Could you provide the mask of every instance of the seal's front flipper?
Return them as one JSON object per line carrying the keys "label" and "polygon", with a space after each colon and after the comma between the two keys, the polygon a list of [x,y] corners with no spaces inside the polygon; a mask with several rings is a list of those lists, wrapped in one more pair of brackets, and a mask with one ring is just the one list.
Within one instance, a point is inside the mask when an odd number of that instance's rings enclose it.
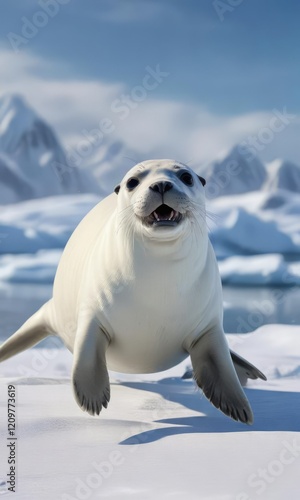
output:
{"label": "seal's front flipper", "polygon": [[50,323],[52,302],[51,300],[45,304],[22,325],[16,332],[1,345],[0,350],[0,362],[4,361],[9,358],[33,346],[48,336],[54,333],[54,331]]}
{"label": "seal's front flipper", "polygon": [[87,411],[91,415],[99,414],[103,406],[106,408],[110,398],[109,376],[107,371],[105,355],[109,342],[106,336],[95,321],[87,323],[79,322],[74,348],[74,355],[73,372],[72,376],[74,393],[76,401],[83,411]]}
{"label": "seal's front flipper", "polygon": [[234,352],[230,350],[231,358],[234,364],[235,369],[241,384],[244,385],[247,383],[247,379],[257,379],[259,378],[265,381],[267,380],[266,376],[257,368],[249,362]]}
{"label": "seal's front flipper", "polygon": [[206,396],[216,408],[220,409],[224,414],[238,421],[249,424],[253,423],[253,415],[248,401],[242,389],[235,371],[224,335],[219,332],[210,331],[202,336],[199,340],[194,343],[189,350],[193,367],[195,380]]}

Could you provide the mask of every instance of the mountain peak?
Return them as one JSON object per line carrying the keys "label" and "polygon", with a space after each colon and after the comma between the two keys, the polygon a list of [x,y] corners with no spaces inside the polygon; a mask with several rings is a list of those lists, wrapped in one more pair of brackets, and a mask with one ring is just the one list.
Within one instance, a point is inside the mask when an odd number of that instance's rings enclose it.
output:
{"label": "mountain peak", "polygon": [[290,191],[299,193],[300,189],[300,166],[288,160],[277,159],[267,164],[269,175],[267,186],[268,190],[284,189]]}
{"label": "mountain peak", "polygon": [[[0,97],[0,154],[3,160],[2,171],[6,173],[0,180],[2,184],[14,189],[12,177],[9,173],[13,164],[16,172],[31,185],[34,193],[31,197],[39,197],[51,195],[69,194],[80,192],[95,192],[96,188],[93,181],[87,172],[85,173],[75,168],[69,168],[65,154],[53,130],[27,103],[23,96],[16,94],[8,94]],[[57,164],[61,170],[56,169]]]}
{"label": "mountain peak", "polygon": [[231,148],[227,150],[215,160],[219,162],[229,161],[230,159],[240,161],[245,161],[249,163],[254,162],[262,163],[257,154],[252,150],[255,148],[251,148],[246,145],[236,144]]}
{"label": "mountain peak", "polygon": [[[22,119],[23,123],[25,119],[27,124],[37,119],[37,115],[29,105],[23,96],[19,94],[6,94],[0,98],[0,124],[2,125],[4,121],[8,122],[12,120],[13,117],[17,117],[18,120]],[[8,125],[8,123],[5,124]]]}
{"label": "mountain peak", "polygon": [[203,172],[207,182],[207,187],[206,191],[209,198],[214,198],[218,196],[236,194],[240,194],[261,189],[266,180],[267,176],[266,168],[252,149],[243,146],[239,144],[221,156],[215,161],[210,163]]}
{"label": "mountain peak", "polygon": [[30,107],[22,96],[18,94],[8,94],[0,98],[0,151],[9,154],[14,154],[20,145],[25,134],[30,132],[34,127],[36,122],[40,121],[40,119],[34,111]]}
{"label": "mountain peak", "polygon": [[29,109],[29,106],[25,99],[21,94],[14,93],[9,93],[0,97],[0,114],[3,109],[7,110],[8,109],[13,108],[21,110],[25,109]]}

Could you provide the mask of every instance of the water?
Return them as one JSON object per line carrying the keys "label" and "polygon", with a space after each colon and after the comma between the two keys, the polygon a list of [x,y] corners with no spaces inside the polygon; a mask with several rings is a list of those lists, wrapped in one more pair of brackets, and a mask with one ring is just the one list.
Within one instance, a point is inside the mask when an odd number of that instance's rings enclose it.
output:
{"label": "water", "polygon": [[284,287],[239,287],[227,286],[223,288],[224,310],[224,326],[225,332],[232,333],[248,333],[265,324],[277,324],[300,325],[300,286]]}
{"label": "water", "polygon": [[[224,306],[224,330],[229,333],[246,333],[252,331],[263,324],[276,323],[300,325],[300,287],[281,288],[273,287],[231,287],[227,286],[223,288]],[[51,285],[7,284],[0,286],[0,338],[1,342],[19,328],[23,322],[51,297],[52,289]]]}
{"label": "water", "polygon": [[7,338],[22,325],[24,321],[36,311],[43,304],[51,297],[52,291],[52,285],[23,284],[0,284],[0,342]]}

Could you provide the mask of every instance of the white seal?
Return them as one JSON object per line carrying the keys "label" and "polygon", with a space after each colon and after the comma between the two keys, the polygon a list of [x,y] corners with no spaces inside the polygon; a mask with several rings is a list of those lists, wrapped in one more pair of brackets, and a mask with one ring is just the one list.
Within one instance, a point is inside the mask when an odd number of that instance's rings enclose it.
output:
{"label": "white seal", "polygon": [[210,401],[225,414],[244,423],[251,423],[253,419],[251,409],[238,378],[266,378],[258,369],[229,350],[223,330],[222,321],[223,315],[221,285],[216,259],[208,237],[205,214],[205,181],[184,164],[170,160],[151,160],[138,164],[127,173],[113,194],[104,199],[84,218],[72,235],[64,251],[56,274],[52,298],[0,347],[0,362],[37,343],[48,335],[58,334],[74,356],[72,377],[75,397],[80,407],[92,414],[99,414],[102,406],[106,407],[110,397],[108,369],[131,373],[147,373],[168,369],[190,355],[196,382]]}

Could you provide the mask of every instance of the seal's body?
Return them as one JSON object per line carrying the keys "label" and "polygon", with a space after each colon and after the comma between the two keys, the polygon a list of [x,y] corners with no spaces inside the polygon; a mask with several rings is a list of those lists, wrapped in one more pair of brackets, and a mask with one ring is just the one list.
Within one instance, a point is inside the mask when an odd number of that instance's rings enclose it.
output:
{"label": "seal's body", "polygon": [[208,237],[205,219],[204,179],[198,176],[189,168],[172,160],[154,160],[144,162],[131,169],[112,195],[103,200],[84,218],[72,235],[65,249],[58,268],[54,284],[53,298],[25,323],[0,349],[0,360],[4,360],[39,341],[49,334],[58,334],[74,354],[73,381],[76,400],[82,408],[92,414],[99,413],[109,400],[109,382],[107,368],[128,373],[144,373],[160,371],[172,367],[190,354],[196,381],[212,403],[234,419],[251,424],[252,412],[238,380],[236,372],[250,378],[265,377],[257,369],[228,349],[222,326],[223,317],[221,284],[216,260]]}

